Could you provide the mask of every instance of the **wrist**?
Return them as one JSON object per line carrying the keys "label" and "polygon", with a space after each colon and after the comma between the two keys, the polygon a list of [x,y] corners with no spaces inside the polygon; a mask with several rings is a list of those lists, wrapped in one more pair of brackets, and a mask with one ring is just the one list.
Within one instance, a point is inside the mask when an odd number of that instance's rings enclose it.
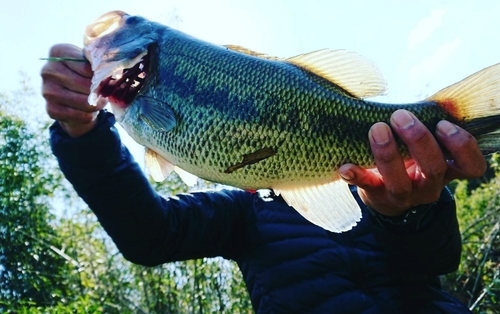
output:
{"label": "wrist", "polygon": [[75,124],[67,123],[59,121],[58,122],[63,130],[71,137],[73,138],[77,138],[82,136],[92,130],[95,126],[97,122],[97,119],[94,119],[92,122],[83,124]]}
{"label": "wrist", "polygon": [[429,215],[437,201],[429,204],[424,204],[410,208],[400,215],[395,216],[391,216],[385,215],[369,207],[368,208],[371,215],[378,223],[391,230],[401,232],[414,232],[420,230],[425,223],[431,215]]}

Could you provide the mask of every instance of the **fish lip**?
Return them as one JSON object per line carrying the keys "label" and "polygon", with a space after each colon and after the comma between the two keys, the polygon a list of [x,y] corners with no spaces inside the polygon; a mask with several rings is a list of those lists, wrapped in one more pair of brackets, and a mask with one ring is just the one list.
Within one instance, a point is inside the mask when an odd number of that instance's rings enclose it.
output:
{"label": "fish lip", "polygon": [[97,39],[104,36],[112,33],[121,27],[125,22],[125,21],[130,15],[122,11],[112,11],[98,17],[96,20],[85,28],[84,37],[84,46],[87,46]]}

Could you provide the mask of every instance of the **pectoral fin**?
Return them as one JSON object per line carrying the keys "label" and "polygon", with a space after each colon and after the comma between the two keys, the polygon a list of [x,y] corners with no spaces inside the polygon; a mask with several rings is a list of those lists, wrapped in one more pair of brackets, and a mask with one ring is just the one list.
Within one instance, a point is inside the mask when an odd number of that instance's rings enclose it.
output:
{"label": "pectoral fin", "polygon": [[311,222],[329,231],[338,233],[350,230],[361,220],[361,210],[357,202],[350,191],[348,184],[341,180],[337,180],[330,183],[318,186],[300,188],[277,190],[275,191],[280,193],[287,204],[293,207],[304,217]]}
{"label": "pectoral fin", "polygon": [[159,101],[153,98],[149,97],[141,96],[142,100],[140,109],[139,114],[140,119],[144,121],[152,128],[156,131],[161,132],[168,132],[176,126],[176,121],[174,113],[170,107],[165,103]]}

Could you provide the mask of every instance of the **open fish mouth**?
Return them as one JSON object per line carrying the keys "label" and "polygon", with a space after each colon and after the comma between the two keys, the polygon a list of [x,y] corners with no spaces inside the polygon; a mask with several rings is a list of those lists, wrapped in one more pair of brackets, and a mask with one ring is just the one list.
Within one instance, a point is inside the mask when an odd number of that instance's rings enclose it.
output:
{"label": "open fish mouth", "polygon": [[139,17],[133,17],[121,11],[114,11],[103,15],[86,27],[84,39],[84,54],[91,64],[94,73],[89,98],[89,104],[96,105],[98,97],[107,97],[109,101],[123,108],[130,104],[138,94],[143,86],[150,68],[150,56],[148,47],[156,40],[155,33],[151,31],[151,26],[150,22]]}
{"label": "open fish mouth", "polygon": [[149,69],[149,63],[150,59],[149,55],[145,55],[137,64],[130,68],[120,69],[101,81],[96,91],[97,95],[103,97],[107,97],[112,102],[121,106],[125,106],[131,103],[135,98],[143,86]]}

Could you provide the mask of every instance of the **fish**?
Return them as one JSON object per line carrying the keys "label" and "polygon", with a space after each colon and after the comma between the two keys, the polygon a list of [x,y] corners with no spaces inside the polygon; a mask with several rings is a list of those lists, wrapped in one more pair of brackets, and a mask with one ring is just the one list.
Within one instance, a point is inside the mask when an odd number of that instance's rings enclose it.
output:
{"label": "fish", "polygon": [[[117,121],[134,140],[146,148],[145,164],[154,180],[161,181],[174,170],[187,182],[195,182],[199,178],[246,190],[271,189],[309,221],[331,232],[344,232],[352,229],[362,218],[361,210],[347,183],[340,178],[338,170],[341,165],[351,163],[367,168],[376,167],[367,136],[370,126],[379,121],[388,122],[392,113],[400,108],[410,111],[433,133],[437,123],[444,119],[458,125],[474,135],[484,155],[500,149],[500,63],[487,68],[416,103],[388,104],[367,100],[387,91],[386,81],[375,64],[359,54],[344,50],[323,49],[288,58],[278,58],[235,45],[217,45],[196,38],[168,26],[120,11],[114,11],[103,15],[85,28],[83,53],[92,65],[93,75],[89,103],[94,105],[99,98],[107,98]],[[405,145],[398,139],[399,150],[405,158],[411,158]]]}

